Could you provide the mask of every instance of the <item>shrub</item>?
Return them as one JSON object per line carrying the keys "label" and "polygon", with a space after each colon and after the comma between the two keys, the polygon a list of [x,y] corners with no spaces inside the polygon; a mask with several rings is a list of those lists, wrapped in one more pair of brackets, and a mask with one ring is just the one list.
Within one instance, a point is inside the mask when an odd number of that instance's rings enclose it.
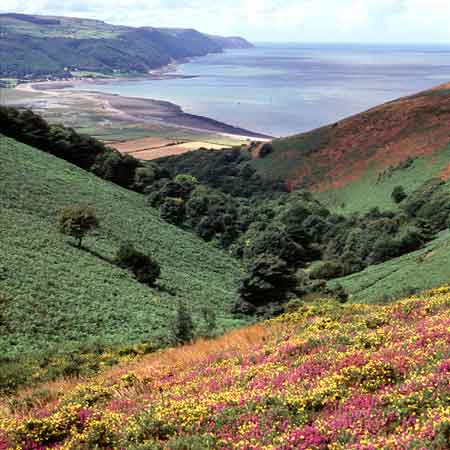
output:
{"label": "shrub", "polygon": [[177,198],[168,197],[163,202],[160,207],[160,215],[162,219],[169,223],[176,225],[180,225],[183,223],[185,215],[185,208],[183,199]]}
{"label": "shrub", "polygon": [[92,169],[95,174],[107,180],[126,188],[131,188],[134,186],[136,177],[136,171],[140,166],[140,162],[130,155],[122,155],[116,151],[109,151],[99,155],[96,159],[95,163]]}
{"label": "shrub", "polygon": [[340,277],[344,275],[345,271],[344,270],[343,264],[336,261],[326,261],[321,263],[310,272],[310,278],[315,279],[323,279],[327,280]]}
{"label": "shrub", "polygon": [[194,326],[191,313],[190,312],[184,303],[180,301],[178,304],[176,314],[172,326],[172,331],[173,339],[176,344],[183,344],[191,341],[194,337]]}
{"label": "shrub", "polygon": [[348,293],[343,286],[339,283],[338,283],[330,290],[330,294],[337,300],[341,303],[344,303],[348,301],[349,295]]}
{"label": "shrub", "polygon": [[201,311],[202,316],[205,328],[205,332],[206,336],[211,337],[212,337],[216,328],[216,314],[214,310],[212,308],[204,307]]}
{"label": "shrub", "polygon": [[393,190],[391,196],[391,197],[396,204],[400,203],[405,199],[407,198],[407,194],[405,192],[403,187],[401,186],[396,186]]}
{"label": "shrub", "polygon": [[68,206],[62,209],[59,215],[59,228],[62,233],[71,236],[76,239],[78,248],[82,247],[82,241],[86,234],[97,228],[100,225],[96,215],[95,209],[90,207],[78,205],[74,205],[72,206]]}
{"label": "shrub", "polygon": [[119,249],[115,260],[118,266],[132,271],[139,282],[152,286],[160,276],[160,267],[158,263],[149,256],[142,253],[135,249],[133,245],[129,242],[124,242]]}
{"label": "shrub", "polygon": [[272,153],[274,149],[272,144],[268,142],[268,143],[263,144],[260,149],[260,153],[259,154],[260,158],[263,158]]}

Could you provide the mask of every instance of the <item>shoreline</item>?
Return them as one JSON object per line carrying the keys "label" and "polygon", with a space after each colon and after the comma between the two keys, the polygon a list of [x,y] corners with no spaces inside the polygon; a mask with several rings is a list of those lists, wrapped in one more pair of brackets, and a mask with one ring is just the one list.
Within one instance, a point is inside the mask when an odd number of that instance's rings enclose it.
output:
{"label": "shoreline", "polygon": [[[154,71],[147,76],[132,78],[86,78],[71,80],[38,81],[19,84],[13,89],[26,94],[28,93],[38,97],[30,100],[31,105],[41,109],[47,109],[42,105],[51,103],[55,108],[62,108],[68,103],[77,102],[81,104],[92,102],[102,114],[112,120],[125,121],[147,124],[159,124],[198,132],[213,133],[227,137],[247,141],[255,140],[266,141],[273,140],[271,136],[238,127],[203,116],[185,113],[181,106],[167,101],[134,97],[127,97],[116,94],[111,94],[95,91],[95,85],[122,81],[154,79],[163,80],[181,76],[171,73],[179,62],[175,62]],[[88,83],[93,85],[93,91],[77,90],[77,85]],[[83,113],[87,114],[94,111],[80,109]]]}

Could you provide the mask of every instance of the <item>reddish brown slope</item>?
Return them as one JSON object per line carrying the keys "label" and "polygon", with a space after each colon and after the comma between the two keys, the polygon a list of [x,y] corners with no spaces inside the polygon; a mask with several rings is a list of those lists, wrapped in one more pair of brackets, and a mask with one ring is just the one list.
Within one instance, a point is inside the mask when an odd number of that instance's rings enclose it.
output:
{"label": "reddish brown slope", "polygon": [[434,154],[450,142],[450,83],[419,94],[393,101],[337,123],[308,133],[274,141],[274,152],[263,160],[255,161],[255,165],[261,172],[269,177],[282,177],[289,189],[307,183],[314,191],[323,191],[342,187],[362,177],[368,169],[382,170],[389,166],[400,163],[409,157]]}

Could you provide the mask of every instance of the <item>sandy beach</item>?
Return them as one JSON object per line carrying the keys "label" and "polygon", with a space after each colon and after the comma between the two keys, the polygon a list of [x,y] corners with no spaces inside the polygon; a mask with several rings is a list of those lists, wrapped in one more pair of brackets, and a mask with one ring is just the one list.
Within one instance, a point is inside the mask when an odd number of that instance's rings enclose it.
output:
{"label": "sandy beach", "polygon": [[[5,103],[11,105],[28,107],[41,114],[52,123],[61,123],[100,138],[121,152],[130,154],[142,160],[150,160],[173,155],[177,155],[203,148],[218,150],[244,144],[254,140],[267,141],[269,137],[208,118],[185,113],[180,106],[170,102],[96,92],[95,88],[98,83],[104,83],[112,80],[83,79],[79,80],[34,82],[19,84],[16,88],[8,90]],[[174,67],[162,69],[151,75],[163,78],[167,75],[167,71],[173,71]],[[85,87],[87,82],[92,85],[92,90],[77,90],[77,86],[82,83]]]}
{"label": "sandy beach", "polygon": [[[126,97],[118,95],[95,92],[95,85],[118,79],[101,80],[93,79],[78,80],[33,82],[18,85],[15,90],[24,94],[23,103],[27,103],[32,109],[64,109],[68,107],[79,109],[80,113],[99,113],[109,121],[129,121],[137,123],[162,124],[179,128],[184,128],[199,132],[216,133],[241,140],[269,139],[270,137],[241,128],[226,124],[206,117],[185,113],[180,106],[169,102],[135,97]],[[78,85],[87,83],[92,84],[92,91],[77,90]],[[157,76],[161,78],[165,77],[164,72],[159,71]],[[27,99],[27,94],[31,94],[30,99]],[[88,109],[84,105],[91,105]]]}

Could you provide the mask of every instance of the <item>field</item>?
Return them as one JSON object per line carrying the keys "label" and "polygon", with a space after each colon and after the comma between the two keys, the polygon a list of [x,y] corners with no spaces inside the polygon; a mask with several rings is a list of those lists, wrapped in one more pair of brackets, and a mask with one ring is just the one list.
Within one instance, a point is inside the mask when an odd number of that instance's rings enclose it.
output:
{"label": "field", "polygon": [[2,405],[4,419],[0,421],[0,448],[21,448],[25,450],[51,448],[70,450],[85,448],[111,449],[224,450],[371,450],[448,449],[450,445],[450,287],[444,287],[387,306],[341,305],[332,301],[299,304],[288,313],[275,320],[239,330],[213,341],[200,341],[189,346],[169,350],[146,357],[141,362],[115,367],[93,380],[62,380],[22,392]]}
{"label": "field", "polygon": [[[194,236],[160,220],[157,212],[147,206],[144,196],[117,187],[58,159],[4,137],[0,137],[0,187],[1,191],[0,240],[2,259],[0,263],[0,345],[3,357],[20,357],[41,352],[75,350],[87,344],[110,345],[129,344],[153,340],[166,336],[179,301],[184,301],[192,311],[197,326],[201,328],[200,309],[205,306],[217,312],[218,331],[240,325],[242,321],[232,318],[229,308],[234,299],[239,273],[238,264],[225,254]],[[57,213],[64,206],[74,203],[92,205],[96,210],[102,226],[96,233],[86,238],[86,250],[80,250],[71,245],[70,238],[60,235],[57,229]],[[137,282],[132,275],[110,263],[120,245],[128,240],[132,241],[137,248],[153,256],[161,265],[162,277],[155,288],[151,289]]]}
{"label": "field", "polygon": [[113,142],[108,144],[122,153],[132,154],[135,158],[143,160],[152,160],[170,156],[182,154],[202,148],[220,150],[227,146],[225,146],[210,142],[192,141],[172,140],[155,137],[148,137],[150,138],[145,138],[122,142]]}

